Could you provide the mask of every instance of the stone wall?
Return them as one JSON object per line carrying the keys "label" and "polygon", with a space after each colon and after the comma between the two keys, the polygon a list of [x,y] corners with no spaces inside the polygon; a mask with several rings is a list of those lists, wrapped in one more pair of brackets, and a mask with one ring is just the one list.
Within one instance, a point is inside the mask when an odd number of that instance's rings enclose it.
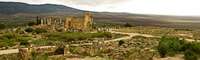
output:
{"label": "stone wall", "polygon": [[93,18],[91,13],[90,12],[86,12],[82,18],[77,17],[73,16],[69,16],[65,18],[52,16],[48,17],[37,17],[37,23],[41,28],[44,27],[59,28],[63,28],[63,30],[67,31],[72,30],[76,30],[83,31],[90,30],[92,26],[93,22]]}
{"label": "stone wall", "polygon": [[31,60],[32,58],[32,53],[42,53],[40,54],[45,53],[54,53],[58,47],[54,46],[44,46],[40,47],[34,47],[24,48],[20,48],[19,50],[19,54],[22,60]]}

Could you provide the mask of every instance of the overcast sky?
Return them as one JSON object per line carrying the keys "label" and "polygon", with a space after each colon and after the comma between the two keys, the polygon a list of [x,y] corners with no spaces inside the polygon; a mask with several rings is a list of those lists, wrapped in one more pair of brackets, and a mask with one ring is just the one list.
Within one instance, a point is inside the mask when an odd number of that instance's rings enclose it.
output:
{"label": "overcast sky", "polygon": [[152,14],[169,15],[174,15],[191,16],[200,16],[200,0],[0,0],[1,1],[6,1],[23,2],[33,4],[44,4],[48,3],[55,4],[60,4],[72,7],[77,8],[84,10],[97,11],[101,11],[118,12],[126,12],[133,13],[148,14]]}

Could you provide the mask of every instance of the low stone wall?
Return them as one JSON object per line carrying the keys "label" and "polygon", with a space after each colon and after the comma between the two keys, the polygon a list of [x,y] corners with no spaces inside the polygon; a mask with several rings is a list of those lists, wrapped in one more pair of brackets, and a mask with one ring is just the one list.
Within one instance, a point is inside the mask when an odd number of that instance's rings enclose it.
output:
{"label": "low stone wall", "polygon": [[19,54],[22,60],[30,60],[31,58],[31,53],[29,49],[27,48],[20,48],[19,50]]}
{"label": "low stone wall", "polygon": [[57,47],[55,46],[44,46],[40,47],[36,47],[24,48],[20,48],[19,50],[19,54],[22,60],[30,60],[32,58],[32,54],[33,52],[36,53],[52,53],[56,51]]}
{"label": "low stone wall", "polygon": [[53,55],[57,54],[58,53],[59,55],[63,55],[65,57],[77,57],[75,56],[79,57],[79,55],[82,56],[98,56],[96,55],[100,56],[98,54],[102,52],[109,52],[114,48],[108,47],[106,46],[113,45],[109,43],[103,44],[105,43],[94,43],[92,44],[83,44],[77,45],[71,44],[73,45],[65,45],[64,47],[52,46],[48,46],[36,47],[24,48],[20,48],[19,51],[19,55],[21,56],[22,60],[28,60],[32,59],[32,54],[33,52],[38,54],[49,53],[54,53]]}
{"label": "low stone wall", "polygon": [[[65,46],[64,55],[66,57],[74,57],[89,56],[100,56],[103,54],[101,53],[112,52],[110,51],[114,49],[108,45],[111,45],[115,42],[112,43],[105,43],[107,44],[101,43],[94,43],[91,45],[83,45],[85,44],[79,45],[67,45]],[[119,46],[116,44],[114,45],[112,46]]]}

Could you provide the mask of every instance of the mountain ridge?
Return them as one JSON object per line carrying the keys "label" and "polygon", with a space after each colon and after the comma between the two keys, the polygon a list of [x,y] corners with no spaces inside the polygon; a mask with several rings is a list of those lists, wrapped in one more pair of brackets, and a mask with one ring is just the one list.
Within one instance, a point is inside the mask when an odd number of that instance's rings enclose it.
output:
{"label": "mountain ridge", "polygon": [[83,10],[76,9],[71,7],[61,5],[51,4],[42,4],[38,5],[34,4],[30,4],[18,2],[0,2],[0,14],[5,15],[12,15],[20,13],[27,13],[31,14],[44,13],[44,14],[47,13],[62,12],[62,13],[73,12],[83,12]]}
{"label": "mountain ridge", "polygon": [[[52,4],[38,4],[40,5],[34,4],[30,4],[18,2],[0,2],[0,21],[20,21],[25,21],[34,20],[36,16],[67,16],[71,15],[75,16],[79,16],[83,15],[83,13],[87,10],[82,10],[71,7],[66,6],[62,5]],[[163,24],[163,25],[167,24],[172,23],[176,24],[177,22],[186,23],[200,23],[200,17],[196,17],[180,16],[173,16],[161,15],[137,14],[121,12],[100,12],[90,11],[94,16],[94,18],[95,22],[99,22],[114,23],[128,23],[142,25],[158,25]]]}

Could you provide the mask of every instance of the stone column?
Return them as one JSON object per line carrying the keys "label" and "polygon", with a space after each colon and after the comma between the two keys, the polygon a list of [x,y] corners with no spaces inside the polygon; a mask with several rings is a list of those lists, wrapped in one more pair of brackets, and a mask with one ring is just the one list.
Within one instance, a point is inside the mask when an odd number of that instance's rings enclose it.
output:
{"label": "stone column", "polygon": [[59,25],[63,24],[62,23],[62,19],[60,17],[59,19]]}
{"label": "stone column", "polygon": [[46,16],[44,23],[46,26],[47,24],[47,22],[48,18]]}
{"label": "stone column", "polygon": [[93,21],[92,14],[89,12],[85,12],[84,17],[84,21],[83,26],[84,24],[84,30],[89,30],[91,26]]}
{"label": "stone column", "polygon": [[71,56],[70,50],[70,46],[69,45],[65,45],[64,51],[64,55],[65,57],[70,56]]}
{"label": "stone column", "polygon": [[49,18],[48,19],[48,23],[46,24],[51,25],[52,17],[51,17]]}
{"label": "stone column", "polygon": [[65,21],[64,22],[64,28],[66,32],[71,26],[69,25],[71,25],[70,21],[71,21],[73,17],[69,16],[71,17],[66,17]]}
{"label": "stone column", "polygon": [[43,18],[39,21],[41,21],[41,24],[39,25],[44,25],[44,19]]}

